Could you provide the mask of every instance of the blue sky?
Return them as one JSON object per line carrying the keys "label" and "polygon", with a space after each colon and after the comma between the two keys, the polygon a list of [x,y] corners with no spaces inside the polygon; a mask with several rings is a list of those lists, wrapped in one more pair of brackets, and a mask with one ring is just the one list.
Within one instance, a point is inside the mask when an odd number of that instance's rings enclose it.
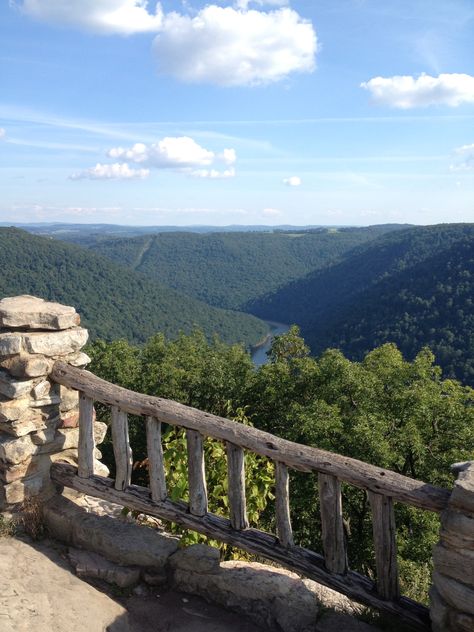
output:
{"label": "blue sky", "polygon": [[470,0],[269,0],[204,3],[196,1],[155,3],[142,0],[21,0],[0,3],[0,222],[66,221],[152,225],[233,224],[368,224],[388,222],[430,223],[474,220],[474,2]]}

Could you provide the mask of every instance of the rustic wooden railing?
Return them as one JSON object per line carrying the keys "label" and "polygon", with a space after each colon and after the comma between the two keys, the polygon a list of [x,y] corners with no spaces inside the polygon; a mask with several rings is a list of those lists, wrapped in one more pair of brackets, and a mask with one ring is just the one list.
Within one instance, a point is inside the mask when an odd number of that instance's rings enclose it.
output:
{"label": "rustic wooden railing", "polygon": [[[393,502],[397,501],[429,511],[440,512],[446,507],[451,492],[357,460],[282,439],[268,433],[167,400],[136,393],[109,383],[84,370],[75,369],[63,362],[56,362],[50,377],[58,383],[78,390],[80,394],[79,456],[78,468],[60,462],[51,466],[51,477],[56,483],[173,522],[249,552],[263,556],[338,591],[359,602],[396,616],[420,629],[429,629],[429,613],[426,607],[400,595],[397,566],[395,525]],[[376,572],[376,582],[348,568],[341,499],[341,480],[367,491],[372,511]],[[294,544],[289,509],[289,469],[318,473],[322,528],[323,556]],[[268,457],[275,462],[276,494],[276,536],[249,527],[246,513],[244,449]],[[185,428],[188,458],[189,503],[168,500],[161,442],[161,423]],[[205,437],[223,440],[227,448],[229,520],[208,512],[203,443]],[[94,436],[93,431],[93,404],[95,400],[112,407],[111,423],[116,469],[115,480],[93,475]],[[146,417],[147,445],[150,481],[150,489],[131,484],[132,456],[128,435],[127,413]]]}

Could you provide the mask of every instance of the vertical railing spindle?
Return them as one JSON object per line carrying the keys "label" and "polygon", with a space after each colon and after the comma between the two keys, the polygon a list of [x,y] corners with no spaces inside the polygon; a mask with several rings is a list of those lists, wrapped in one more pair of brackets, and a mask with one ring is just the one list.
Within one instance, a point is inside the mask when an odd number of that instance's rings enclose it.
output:
{"label": "vertical railing spindle", "polygon": [[372,512],[374,544],[377,576],[377,590],[379,595],[385,599],[395,601],[399,599],[400,593],[398,573],[396,539],[396,532],[393,502],[392,498],[368,491]]}
{"label": "vertical railing spindle", "polygon": [[277,461],[275,464],[275,480],[276,484],[275,493],[276,521],[276,528],[279,541],[282,546],[289,547],[293,545],[293,536],[290,516],[289,495],[289,475],[287,466],[283,463]]}
{"label": "vertical railing spindle", "polygon": [[95,446],[93,420],[94,411],[93,406],[93,400],[82,392],[79,392],[79,429],[78,452],[78,476],[82,478],[88,478],[93,475],[94,467],[94,452]]}
{"label": "vertical railing spindle", "polygon": [[318,478],[323,548],[326,568],[332,573],[343,574],[347,571],[347,557],[342,510],[341,487],[340,482],[335,476],[319,473]]}
{"label": "vertical railing spindle", "polygon": [[126,489],[131,483],[131,476],[133,463],[133,459],[129,441],[128,422],[128,418],[127,413],[113,405],[112,410],[111,424],[113,448],[116,466],[115,485],[115,489],[120,490]]}
{"label": "vertical railing spindle", "polygon": [[161,438],[161,423],[154,417],[148,416],[146,419],[147,450],[149,469],[149,482],[152,500],[157,502],[164,501],[167,496],[167,492]]}
{"label": "vertical railing spindle", "polygon": [[205,476],[205,469],[203,443],[203,437],[199,432],[187,429],[186,433],[188,456],[188,473],[189,495],[189,503],[190,513],[197,516],[203,516],[208,512],[207,491]]}
{"label": "vertical railing spindle", "polygon": [[228,492],[230,515],[230,520],[232,528],[239,530],[245,529],[249,527],[246,508],[245,477],[245,464],[244,451],[241,447],[227,442],[228,488]]}

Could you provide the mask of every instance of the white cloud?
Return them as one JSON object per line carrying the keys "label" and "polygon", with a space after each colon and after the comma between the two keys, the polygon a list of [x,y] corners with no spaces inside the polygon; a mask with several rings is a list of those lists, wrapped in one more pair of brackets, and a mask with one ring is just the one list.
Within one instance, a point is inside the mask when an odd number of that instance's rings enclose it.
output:
{"label": "white cloud", "polygon": [[143,32],[157,32],[161,26],[163,17],[161,3],[156,3],[155,13],[148,12],[148,0],[24,0],[17,4],[23,13],[35,19],[49,23],[77,27],[84,30],[97,32],[105,34],[121,34],[126,35]]}
{"label": "white cloud", "polygon": [[302,181],[300,177],[298,176],[290,176],[292,177],[284,178],[282,182],[286,185],[293,187],[297,187],[301,185]]}
{"label": "white cloud", "polygon": [[278,209],[272,208],[266,208],[262,211],[262,215],[266,217],[279,217],[283,215],[282,211]]}
{"label": "white cloud", "polygon": [[6,130],[4,128],[0,128],[0,139],[4,138],[6,135]]}
{"label": "white cloud", "polygon": [[207,5],[193,17],[172,12],[164,16],[162,26],[153,46],[160,72],[177,78],[182,81],[208,83],[224,86],[251,86],[270,83],[284,79],[292,72],[310,72],[314,70],[317,47],[316,33],[311,23],[289,8],[283,8],[268,12]]}
{"label": "white cloud", "polygon": [[440,74],[437,78],[423,73],[417,79],[412,76],[375,77],[361,84],[361,87],[370,91],[375,103],[403,109],[436,105],[444,105],[452,107],[456,107],[464,103],[474,103],[474,76],[457,73],[450,74]]}
{"label": "white cloud", "polygon": [[[216,153],[201,146],[189,137],[184,136],[180,137],[166,137],[153,144],[136,143],[130,148],[115,147],[106,154],[111,158],[125,162],[133,162],[149,168],[164,169],[172,169],[196,177],[214,179],[230,178],[235,176],[235,170],[233,166],[237,158],[235,150],[231,148],[226,148],[220,153]],[[222,170],[216,169],[216,163],[225,165],[229,168]]]}
{"label": "white cloud", "polygon": [[455,149],[455,153],[460,157],[460,162],[454,163],[450,165],[450,170],[454,172],[459,172],[474,171],[474,143],[472,144],[467,144]]}
{"label": "white cloud", "polygon": [[148,177],[150,173],[148,169],[131,169],[127,163],[104,164],[98,163],[93,167],[70,176],[70,179],[76,180],[83,179],[92,179],[119,180],[144,179]]}
{"label": "white cloud", "polygon": [[156,143],[146,145],[142,143],[136,143],[130,149],[126,149],[119,147],[111,149],[108,153],[109,157],[116,159],[130,160],[136,163],[145,164],[158,168],[179,168],[188,167],[207,166],[211,165],[215,158],[215,153],[202,147],[191,138],[186,136],[181,137],[166,137]]}

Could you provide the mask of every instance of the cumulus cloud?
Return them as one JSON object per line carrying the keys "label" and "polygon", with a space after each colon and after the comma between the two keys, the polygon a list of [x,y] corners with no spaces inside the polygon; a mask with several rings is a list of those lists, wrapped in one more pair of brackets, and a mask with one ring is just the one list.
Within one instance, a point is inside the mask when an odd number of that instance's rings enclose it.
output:
{"label": "cumulus cloud", "polygon": [[[310,72],[314,70],[317,47],[316,33],[311,22],[303,18],[288,6],[288,0],[236,0],[233,6],[223,7],[212,3],[193,13],[164,12],[161,3],[142,0],[36,0],[11,0],[11,4],[17,6],[22,13],[34,19],[53,24],[69,26],[98,33],[127,35],[148,32],[156,34],[153,47],[160,72],[186,82],[209,83],[224,86],[251,86],[271,83],[284,79],[292,72]],[[257,9],[248,8],[253,4]]]}
{"label": "cumulus cloud", "polygon": [[[144,179],[148,177],[151,169],[165,170],[169,169],[198,178],[219,179],[231,178],[235,176],[234,164],[237,158],[235,150],[231,148],[226,148],[217,153],[201,146],[192,138],[185,136],[179,137],[166,137],[152,144],[136,143],[129,148],[119,147],[110,148],[106,156],[115,160],[114,164],[103,164],[99,163],[93,167],[72,175],[70,179]],[[129,167],[129,162],[141,167],[136,169]]]}
{"label": "cumulus cloud", "polygon": [[[108,156],[112,158],[132,161],[136,163],[146,164],[156,168],[169,168],[184,167],[207,166],[211,164],[215,158],[215,153],[202,147],[191,138],[186,136],[180,137],[166,137],[156,143],[146,145],[142,143],[137,143],[127,150],[120,147],[114,148],[108,152]],[[235,150],[224,150],[226,152]]]}
{"label": "cumulus cloud", "polygon": [[4,128],[0,128],[0,139],[4,138],[6,135],[6,130]]}
{"label": "cumulus cloud", "polygon": [[456,107],[464,103],[474,103],[474,76],[466,74],[455,73],[449,74],[445,73],[435,77],[423,73],[417,78],[410,76],[376,77],[361,84],[362,88],[369,90],[375,103],[402,109],[440,105]]}
{"label": "cumulus cloud", "polygon": [[455,153],[459,156],[459,161],[450,165],[450,171],[459,172],[474,171],[474,143],[472,144],[467,144],[455,149]]}
{"label": "cumulus cloud", "polygon": [[119,180],[144,179],[148,177],[150,173],[148,169],[131,169],[127,163],[104,164],[98,163],[93,167],[69,176],[71,180],[88,179],[97,180],[101,179],[110,180]]}
{"label": "cumulus cloud", "polygon": [[302,181],[300,177],[298,176],[290,176],[292,177],[285,178],[283,179],[283,183],[288,186],[295,187],[297,187],[301,185]]}
{"label": "cumulus cloud", "polygon": [[293,72],[310,72],[314,70],[317,47],[316,33],[311,23],[289,7],[267,12],[209,5],[193,16],[172,12],[165,15],[161,29],[155,39],[153,47],[160,72],[186,82],[209,83],[224,86],[252,86],[272,83],[283,79]]}
{"label": "cumulus cloud", "polygon": [[[173,169],[196,177],[213,179],[234,177],[235,173],[234,165],[237,158],[235,150],[231,148],[224,148],[221,153],[216,153],[203,147],[190,137],[183,136],[181,137],[166,137],[153,144],[136,143],[130,148],[115,147],[110,150],[107,155],[111,158],[125,162],[133,162],[149,168],[162,169]],[[228,168],[223,170],[216,169],[220,162]]]}
{"label": "cumulus cloud", "polygon": [[156,3],[154,12],[149,12],[147,0],[24,0],[17,4],[21,11],[28,16],[49,23],[77,27],[84,30],[108,34],[121,34],[126,35],[143,32],[157,32],[161,26],[163,17],[161,3]]}

